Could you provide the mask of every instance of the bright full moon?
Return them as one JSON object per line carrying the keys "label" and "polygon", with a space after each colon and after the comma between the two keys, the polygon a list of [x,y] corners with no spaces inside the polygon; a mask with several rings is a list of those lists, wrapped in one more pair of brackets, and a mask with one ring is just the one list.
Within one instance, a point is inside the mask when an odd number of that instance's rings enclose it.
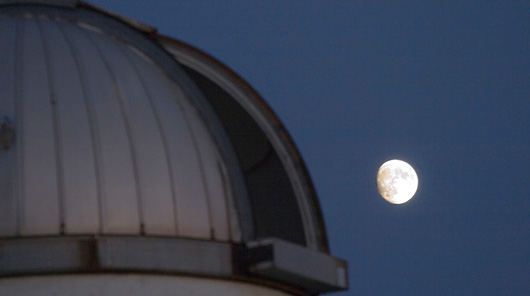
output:
{"label": "bright full moon", "polygon": [[406,162],[399,160],[389,160],[382,165],[378,170],[376,179],[378,191],[383,198],[389,202],[395,204],[402,204],[410,200],[414,195],[418,186],[418,178],[416,173],[412,167]]}

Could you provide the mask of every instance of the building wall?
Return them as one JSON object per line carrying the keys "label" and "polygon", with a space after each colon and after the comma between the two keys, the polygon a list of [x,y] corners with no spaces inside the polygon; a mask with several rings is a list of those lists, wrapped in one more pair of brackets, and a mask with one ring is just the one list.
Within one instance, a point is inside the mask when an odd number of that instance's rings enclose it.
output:
{"label": "building wall", "polygon": [[0,295],[5,296],[18,296],[22,295],[43,296],[128,296],[170,296],[192,296],[221,295],[240,296],[244,295],[261,296],[287,296],[288,294],[268,288],[245,283],[223,280],[177,276],[134,274],[84,274],[82,275],[57,275],[4,278],[0,279]]}

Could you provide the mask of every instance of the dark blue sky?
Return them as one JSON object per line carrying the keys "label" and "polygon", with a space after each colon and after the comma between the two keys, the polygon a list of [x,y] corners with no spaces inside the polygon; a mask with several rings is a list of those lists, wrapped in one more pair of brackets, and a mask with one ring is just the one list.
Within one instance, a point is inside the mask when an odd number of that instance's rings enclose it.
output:
{"label": "dark blue sky", "polygon": [[[298,145],[312,176],[322,204],[333,254],[349,262],[350,291],[334,295],[530,295],[530,1],[398,1],[301,1],[138,1],[96,0],[93,4],[157,27],[161,33],[189,43],[213,55],[242,76],[262,95],[280,117]],[[380,164],[392,158],[403,159],[415,167],[421,181],[416,196],[404,205],[391,205],[378,196],[374,178]]]}

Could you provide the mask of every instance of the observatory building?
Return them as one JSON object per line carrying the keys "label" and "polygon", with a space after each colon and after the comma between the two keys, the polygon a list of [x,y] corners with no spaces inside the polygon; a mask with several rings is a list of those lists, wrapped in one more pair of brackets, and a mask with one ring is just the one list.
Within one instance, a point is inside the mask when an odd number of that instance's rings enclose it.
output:
{"label": "observatory building", "polygon": [[347,289],[347,267],[344,261],[330,256],[322,214],[310,178],[292,141],[275,115],[255,91],[232,71],[210,56],[182,42],[160,35],[151,27],[76,0],[0,0],[0,296],[68,295],[129,296],[152,295],[254,295],[258,296],[313,295]]}

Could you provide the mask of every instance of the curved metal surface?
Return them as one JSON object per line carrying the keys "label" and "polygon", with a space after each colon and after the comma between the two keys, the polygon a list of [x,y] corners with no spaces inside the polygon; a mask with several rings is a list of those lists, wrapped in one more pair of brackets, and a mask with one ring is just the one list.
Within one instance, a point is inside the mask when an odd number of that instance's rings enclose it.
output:
{"label": "curved metal surface", "polygon": [[[227,241],[240,239],[237,222],[230,218],[232,193],[229,183],[234,174],[230,174],[224,153],[216,140],[223,137],[222,133],[212,132],[211,125],[217,119],[204,116],[190,92],[194,87],[187,79],[178,80],[161,67],[155,59],[135,46],[149,41],[126,27],[121,28],[129,40],[120,40],[95,25],[109,23],[106,16],[89,13],[90,24],[60,8],[6,6],[6,10],[0,9],[0,61],[6,62],[0,71],[1,96],[0,117],[10,119],[18,136],[12,150],[0,151],[0,162],[5,168],[0,175],[0,186],[3,195],[0,199],[0,236],[99,234],[157,235],[205,238]],[[120,32],[119,23],[109,31]],[[164,52],[156,46],[155,57]]]}
{"label": "curved metal surface", "polygon": [[[100,10],[82,2],[77,2],[75,10],[52,6],[8,5],[1,7],[0,37],[11,41],[2,43],[0,58],[7,66],[0,70],[0,83],[7,86],[0,90],[10,99],[0,104],[1,115],[13,121],[17,136],[14,149],[0,153],[0,161],[7,169],[0,174],[1,189],[8,196],[0,201],[4,215],[0,235],[65,234],[95,233],[179,236],[241,241],[273,235],[285,225],[295,225],[299,218],[303,226],[286,228],[284,239],[288,233],[302,232],[293,241],[315,250],[329,252],[322,214],[311,180],[298,151],[281,123],[260,96],[242,79],[215,59],[183,43],[157,35],[155,30]],[[245,147],[230,141],[216,113],[204,93],[175,60],[203,75],[228,95],[258,127],[260,135],[248,140],[246,159],[236,159],[234,149]],[[289,201],[283,211],[274,211],[274,204],[257,202],[251,207],[248,194],[257,182],[263,185],[254,201],[266,200],[266,195],[280,194],[279,200]],[[272,171],[285,175],[278,181],[264,179]],[[257,218],[267,229],[261,232],[253,225]],[[36,207],[36,196],[47,196],[44,203]],[[270,214],[276,217],[273,224],[267,220]],[[259,207],[268,207],[268,211],[260,211]],[[161,43],[169,53],[156,43]]]}
{"label": "curved metal surface", "polygon": [[252,282],[303,295],[327,292],[347,287],[345,263],[324,253],[329,252],[322,214],[311,180],[298,151],[281,123],[261,97],[242,79],[215,59],[183,43],[156,34],[155,29],[101,10],[80,1],[60,0],[49,2],[37,0],[35,5],[13,0],[0,8],[0,156],[0,275],[9,276],[45,274],[131,272],[214,277]]}

